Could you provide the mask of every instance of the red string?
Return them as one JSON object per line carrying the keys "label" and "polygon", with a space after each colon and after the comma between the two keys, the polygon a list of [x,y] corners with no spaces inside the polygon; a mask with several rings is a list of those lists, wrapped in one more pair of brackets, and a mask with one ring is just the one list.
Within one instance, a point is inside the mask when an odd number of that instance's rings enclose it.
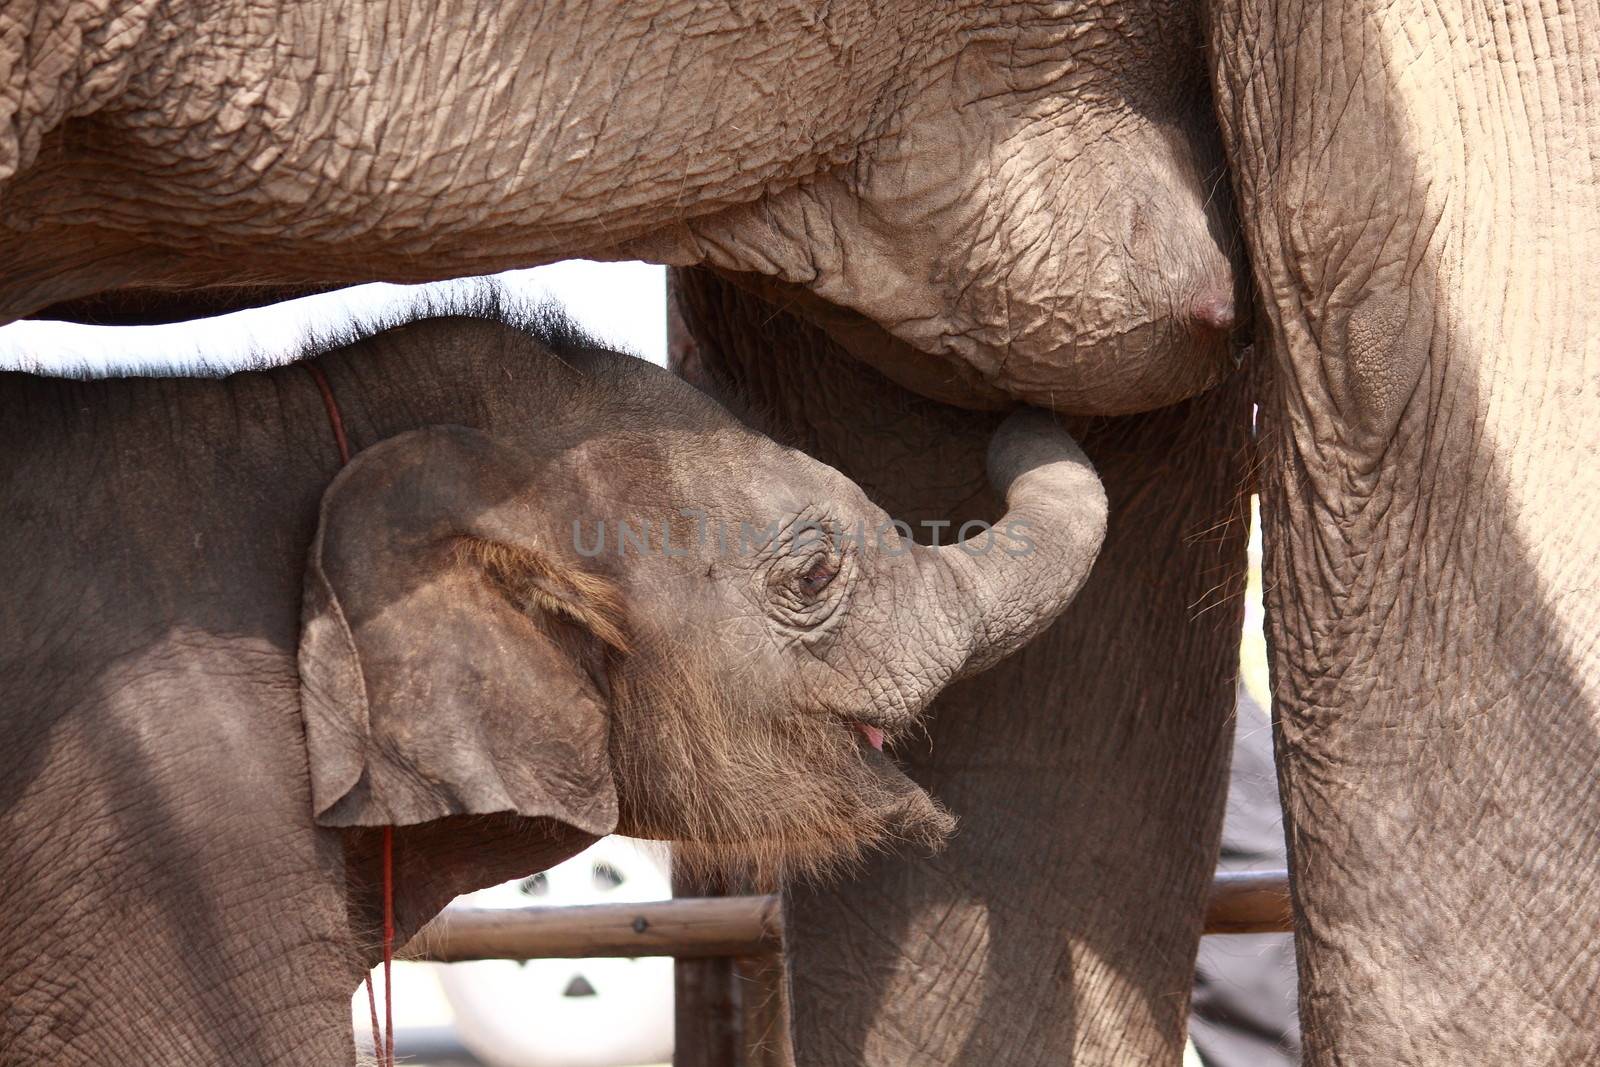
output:
{"label": "red string", "polygon": [[393,864],[392,859],[393,827],[385,825],[383,829],[383,869],[384,925],[383,960],[385,991],[385,1050],[384,1059],[380,1061],[380,1067],[395,1067],[395,1058],[392,1001],[391,966],[394,940],[393,905]]}
{"label": "red string", "polygon": [[[372,1025],[374,1051],[380,1067],[395,1067],[391,972],[394,939],[393,902],[393,826],[384,826],[382,841],[383,907],[383,961],[385,1013],[383,1027],[380,1031],[376,1001],[370,972],[365,979]],[[351,456],[340,410],[330,384],[324,372],[315,363],[307,362],[302,364],[317,384],[343,465],[348,464]]]}
{"label": "red string", "polygon": [[343,465],[349,463],[351,456],[339,408],[329,382],[322,370],[312,362],[302,364],[314,380],[318,386]]}
{"label": "red string", "polygon": [[[374,1050],[376,1055],[381,1059],[383,1055],[381,1044],[381,1037],[382,1033],[375,999],[373,983],[369,972],[364,981],[368,999]],[[386,1007],[389,1001],[386,988]]]}

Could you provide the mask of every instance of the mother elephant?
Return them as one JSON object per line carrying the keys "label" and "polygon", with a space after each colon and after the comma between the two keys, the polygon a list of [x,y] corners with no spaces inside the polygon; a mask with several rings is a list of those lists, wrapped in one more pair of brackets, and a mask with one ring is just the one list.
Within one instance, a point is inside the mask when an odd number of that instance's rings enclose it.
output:
{"label": "mother elephant", "polygon": [[[787,407],[807,441],[908,515],[951,516],[987,509],[972,460],[985,420],[902,391],[981,409],[1024,398],[1076,413],[1125,413],[1174,402],[1219,378],[1232,311],[1222,217],[1204,182],[1216,164],[1195,6],[1184,3],[671,5],[265,5],[46,0],[1,11],[0,316],[129,284],[319,284],[482,271],[578,253],[705,264],[807,314],[828,336],[754,306],[714,275],[685,279],[703,377],[735,380]],[[1275,373],[1260,405],[1277,685],[1312,1062],[1571,1062],[1593,1045],[1595,848],[1584,809],[1600,754],[1594,711],[1600,666],[1585,633],[1598,556],[1570,518],[1600,497],[1600,478],[1569,430],[1595,415],[1596,328],[1576,286],[1595,272],[1597,12],[1528,0],[1445,11],[1419,3],[1219,1],[1210,29],[1215,79],[1264,312],[1259,340]],[[1244,473],[1245,408],[1237,383],[1196,402],[1097,426],[1087,442],[1112,496],[1107,553],[1064,623],[976,690],[949,693],[921,769],[968,819],[949,860],[890,869],[795,906],[798,1055],[809,1063],[1159,1063],[1176,1059],[1185,988],[1218,818],[1240,526],[1227,520]]]}
{"label": "mother elephant", "polygon": [[124,286],[299,285],[470,275],[578,255],[705,264],[748,275],[815,308],[852,352],[931,395],[1000,407],[1014,397],[1070,411],[1139,411],[1199,392],[1232,367],[1224,336],[1232,320],[1234,275],[1221,244],[1220,158],[1205,97],[1195,9],[1169,0],[1100,0],[1080,5],[851,0],[847,2],[490,4],[461,0],[272,3],[120,0],[32,0],[0,9],[0,323],[61,301]]}
{"label": "mother elephant", "polygon": [[1596,431],[1600,418],[1600,99],[1600,6],[1525,0],[1447,5],[1359,0],[1300,5],[1218,0],[1211,29],[1218,100],[1262,305],[1258,346],[1271,353],[1270,384],[1263,393],[1263,513],[1278,742],[1302,963],[1301,1004],[1310,1064],[1592,1063],[1599,1043],[1600,838],[1600,648],[1593,636],[1600,605],[1600,539],[1591,518],[1600,502]]}
{"label": "mother elephant", "polygon": [[[1595,641],[1600,541],[1589,518],[1600,503],[1595,430],[1600,417],[1600,103],[1600,5],[1464,4],[1216,0],[1208,26],[1214,85],[1257,288],[1261,482],[1278,746],[1293,878],[1307,1064],[1593,1063],[1600,1036],[1599,894],[1600,646]],[[796,900],[796,1033],[833,1063],[1152,1063],[1176,1059],[1156,1038],[1180,994],[1158,962],[1183,943],[1168,912],[1128,932],[1147,900],[1118,852],[1159,842],[1150,817],[1180,810],[1152,798],[1183,792],[1171,782],[1089,777],[1103,806],[1098,826],[1059,825],[1054,839],[999,816],[1001,797],[1069,819],[1071,786],[1051,785],[1041,765],[1074,730],[1105,760],[1152,743],[1149,727],[1212,740],[1192,714],[1212,708],[1220,641],[1206,642],[1201,612],[1181,642],[1152,625],[1162,606],[1117,595],[1179,538],[1149,511],[1161,499],[1164,519],[1221,510],[1205,493],[1228,474],[1226,425],[1116,465],[1103,440],[1087,437],[1113,502],[1105,556],[1075,610],[979,692],[948,692],[920,767],[958,808],[987,793],[982,834],[961,836],[951,857],[971,866],[875,870],[847,909],[814,894]],[[1024,676],[1037,697],[1061,662],[1098,661],[1113,678],[1058,684],[1057,707],[1115,690],[1127,650],[1087,623],[1114,620],[1146,651],[1133,664],[1146,680],[1104,723],[1014,726],[1003,763],[992,725]],[[889,492],[869,468],[895,460],[854,448],[831,412],[730,336],[759,324],[720,312],[703,279],[685,285],[700,330],[721,329],[713,371],[783,386],[773,391],[825,444],[847,450],[863,483]],[[1082,868],[1111,857],[1104,882],[1117,899],[1084,901],[991,865],[1007,844],[1030,840],[1068,887],[1091,885]],[[1220,390],[1176,409],[1119,422],[1128,441],[1161,425],[1240,417]],[[1167,555],[1162,592],[1197,573],[1193,544]],[[863,948],[842,967],[804,936],[820,930]],[[1155,880],[1171,893],[1191,854],[1174,848]],[[859,975],[898,999],[833,993]],[[931,488],[959,484],[957,462],[926,472]],[[1039,938],[1044,915],[1060,920],[1058,939]],[[1139,832],[1108,848],[1107,826]],[[1183,777],[1209,774],[1210,748]],[[1084,771],[1067,745],[1056,765]],[[898,941],[862,936],[887,924]],[[912,424],[902,409],[879,426]],[[1195,671],[1187,688],[1168,671]]]}

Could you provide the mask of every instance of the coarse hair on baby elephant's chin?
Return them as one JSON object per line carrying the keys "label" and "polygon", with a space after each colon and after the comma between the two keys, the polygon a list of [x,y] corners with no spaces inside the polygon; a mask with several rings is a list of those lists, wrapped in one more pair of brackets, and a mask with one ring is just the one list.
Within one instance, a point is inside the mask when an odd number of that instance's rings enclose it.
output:
{"label": "coarse hair on baby elephant's chin", "polygon": [[621,833],[673,841],[674,865],[691,880],[711,880],[767,891],[788,878],[820,879],[839,874],[873,850],[905,842],[935,851],[954,830],[954,818],[845,722],[799,710],[769,710],[741,706],[706,665],[711,657],[689,647],[630,655],[614,686],[610,750],[618,785]]}

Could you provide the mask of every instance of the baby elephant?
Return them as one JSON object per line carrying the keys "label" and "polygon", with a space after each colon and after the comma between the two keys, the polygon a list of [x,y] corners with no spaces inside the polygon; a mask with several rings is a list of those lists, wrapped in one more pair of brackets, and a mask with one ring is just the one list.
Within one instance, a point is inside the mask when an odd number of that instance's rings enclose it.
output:
{"label": "baby elephant", "polygon": [[0,611],[0,1064],[350,1064],[349,995],[373,960],[382,899],[379,827],[392,827],[393,907],[402,940],[458,893],[547,867],[611,831],[681,841],[680,856],[765,877],[829,867],[887,840],[940,841],[952,820],[882,752],[943,686],[1012,652],[1059,614],[1085,578],[1104,530],[1101,486],[1075,444],[1042,413],[1014,415],[996,436],[989,459],[1009,512],[955,546],[919,546],[837,471],[759,435],[670,373],[592,345],[555,313],[519,325],[468,317],[426,319],[355,340],[299,365],[215,380],[59,381],[8,375],[0,392],[0,454],[7,456],[0,547],[11,581]]}

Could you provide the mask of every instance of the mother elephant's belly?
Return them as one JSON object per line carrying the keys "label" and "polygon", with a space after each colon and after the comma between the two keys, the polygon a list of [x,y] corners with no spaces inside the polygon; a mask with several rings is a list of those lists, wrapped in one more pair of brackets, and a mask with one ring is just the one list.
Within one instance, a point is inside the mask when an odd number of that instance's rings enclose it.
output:
{"label": "mother elephant's belly", "polygon": [[666,228],[626,246],[629,254],[678,265],[703,264],[719,271],[779,307],[803,313],[855,357],[923,396],[964,407],[998,409],[1024,402],[1079,416],[1129,414],[1168,406],[1214,386],[1235,367],[1231,340],[1244,302],[1228,200],[1213,189],[1223,172],[1220,147],[1203,96],[1173,89],[1166,122],[1135,112],[1107,116],[1084,100],[1062,97],[1052,83],[998,105],[970,106],[965,96],[923,95],[923,109],[894,136],[872,146],[872,160],[764,194],[759,199]]}
{"label": "mother elephant's belly", "polygon": [[1073,415],[1118,415],[1162,408],[1212,388],[1240,365],[1231,273],[1223,263],[1210,290],[1165,315],[1131,315],[1121,320],[1108,313],[1106,323],[1121,323],[1089,336],[1062,335],[1053,345],[1043,337],[1009,343],[986,341],[982,336],[931,333],[904,323],[897,325],[917,339],[915,345],[857,311],[828,302],[806,288],[760,275],[725,271],[723,276],[780,308],[800,313],[823,329],[841,347],[900,386],[940,402],[975,410],[1008,410],[1021,402]]}

